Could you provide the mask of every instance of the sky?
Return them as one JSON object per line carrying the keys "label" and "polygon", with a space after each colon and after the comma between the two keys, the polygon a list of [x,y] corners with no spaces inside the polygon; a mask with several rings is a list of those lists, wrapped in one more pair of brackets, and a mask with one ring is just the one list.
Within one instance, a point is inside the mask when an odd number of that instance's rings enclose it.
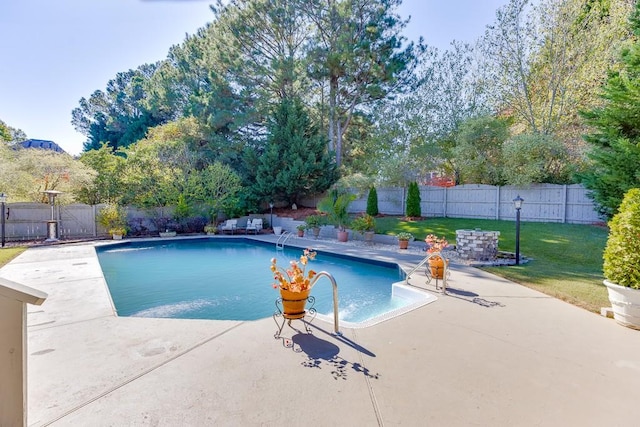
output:
{"label": "sky", "polygon": [[[166,58],[169,48],[184,41],[187,34],[192,34],[214,18],[207,0],[6,0],[0,9],[0,118],[9,126],[23,130],[28,138],[52,140],[73,156],[81,153],[86,136],[75,131],[71,123],[71,113],[82,97],[88,98],[95,90],[105,90],[107,82],[118,73]],[[412,17],[405,31],[406,38],[416,41],[422,35],[426,44],[445,50],[452,40],[472,42],[482,35],[486,26],[494,21],[496,10],[509,0],[404,0],[397,12],[403,18]]]}

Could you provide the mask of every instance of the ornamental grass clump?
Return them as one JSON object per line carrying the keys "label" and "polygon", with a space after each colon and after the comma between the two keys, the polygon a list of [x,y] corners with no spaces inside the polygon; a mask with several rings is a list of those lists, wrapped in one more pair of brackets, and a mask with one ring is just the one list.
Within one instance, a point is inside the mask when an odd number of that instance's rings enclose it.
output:
{"label": "ornamental grass clump", "polygon": [[626,193],[617,213],[609,223],[610,232],[603,255],[603,271],[605,278],[611,282],[620,286],[640,289],[640,188],[633,188]]}
{"label": "ornamental grass clump", "polygon": [[303,292],[309,290],[312,286],[312,279],[318,274],[313,270],[306,271],[307,266],[309,261],[315,259],[316,252],[310,249],[305,249],[300,257],[299,261],[294,260],[290,261],[290,265],[286,270],[278,265],[276,257],[271,259],[271,270],[274,275],[275,282],[272,286],[276,289],[280,289],[292,292]]}

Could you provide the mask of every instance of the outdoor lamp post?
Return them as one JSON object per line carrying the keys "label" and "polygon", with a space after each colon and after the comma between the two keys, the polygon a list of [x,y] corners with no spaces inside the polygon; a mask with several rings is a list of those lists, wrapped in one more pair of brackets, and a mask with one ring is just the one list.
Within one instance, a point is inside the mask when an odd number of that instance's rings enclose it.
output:
{"label": "outdoor lamp post", "polygon": [[273,209],[274,205],[273,202],[271,202],[269,203],[270,211],[270,226],[273,230]]}
{"label": "outdoor lamp post", "polygon": [[513,200],[516,211],[516,225],[515,248],[515,264],[519,266],[520,260],[520,211],[524,200],[518,194],[517,197]]}
{"label": "outdoor lamp post", "polygon": [[1,234],[1,247],[5,247],[5,219],[6,221],[5,212],[5,206],[7,199],[7,195],[4,193],[0,193],[1,215],[2,215],[1,220],[1,224],[0,228]]}

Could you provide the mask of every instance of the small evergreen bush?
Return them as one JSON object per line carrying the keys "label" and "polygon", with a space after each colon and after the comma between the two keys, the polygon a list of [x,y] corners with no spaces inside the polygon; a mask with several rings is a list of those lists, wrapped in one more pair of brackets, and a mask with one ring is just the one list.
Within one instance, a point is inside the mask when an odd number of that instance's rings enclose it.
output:
{"label": "small evergreen bush", "polygon": [[640,188],[632,188],[625,195],[617,213],[609,223],[610,230],[603,256],[604,262],[603,268],[604,276],[611,282],[620,286],[630,287],[636,289],[640,289]]}
{"label": "small evergreen bush", "polygon": [[376,216],[379,214],[378,203],[377,191],[375,187],[371,186],[368,196],[367,200],[366,213],[372,216]]}
{"label": "small evergreen bush", "polygon": [[419,189],[417,182],[411,182],[409,185],[406,206],[406,217],[421,217],[421,207],[420,205],[421,201]]}

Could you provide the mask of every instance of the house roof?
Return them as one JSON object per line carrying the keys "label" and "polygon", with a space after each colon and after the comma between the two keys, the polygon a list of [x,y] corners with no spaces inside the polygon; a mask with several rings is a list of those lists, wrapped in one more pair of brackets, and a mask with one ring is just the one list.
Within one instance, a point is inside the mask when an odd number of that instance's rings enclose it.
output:
{"label": "house roof", "polygon": [[19,144],[24,148],[37,148],[41,149],[50,150],[60,153],[64,153],[65,152],[59,145],[52,141],[47,140],[33,139],[27,139]]}

